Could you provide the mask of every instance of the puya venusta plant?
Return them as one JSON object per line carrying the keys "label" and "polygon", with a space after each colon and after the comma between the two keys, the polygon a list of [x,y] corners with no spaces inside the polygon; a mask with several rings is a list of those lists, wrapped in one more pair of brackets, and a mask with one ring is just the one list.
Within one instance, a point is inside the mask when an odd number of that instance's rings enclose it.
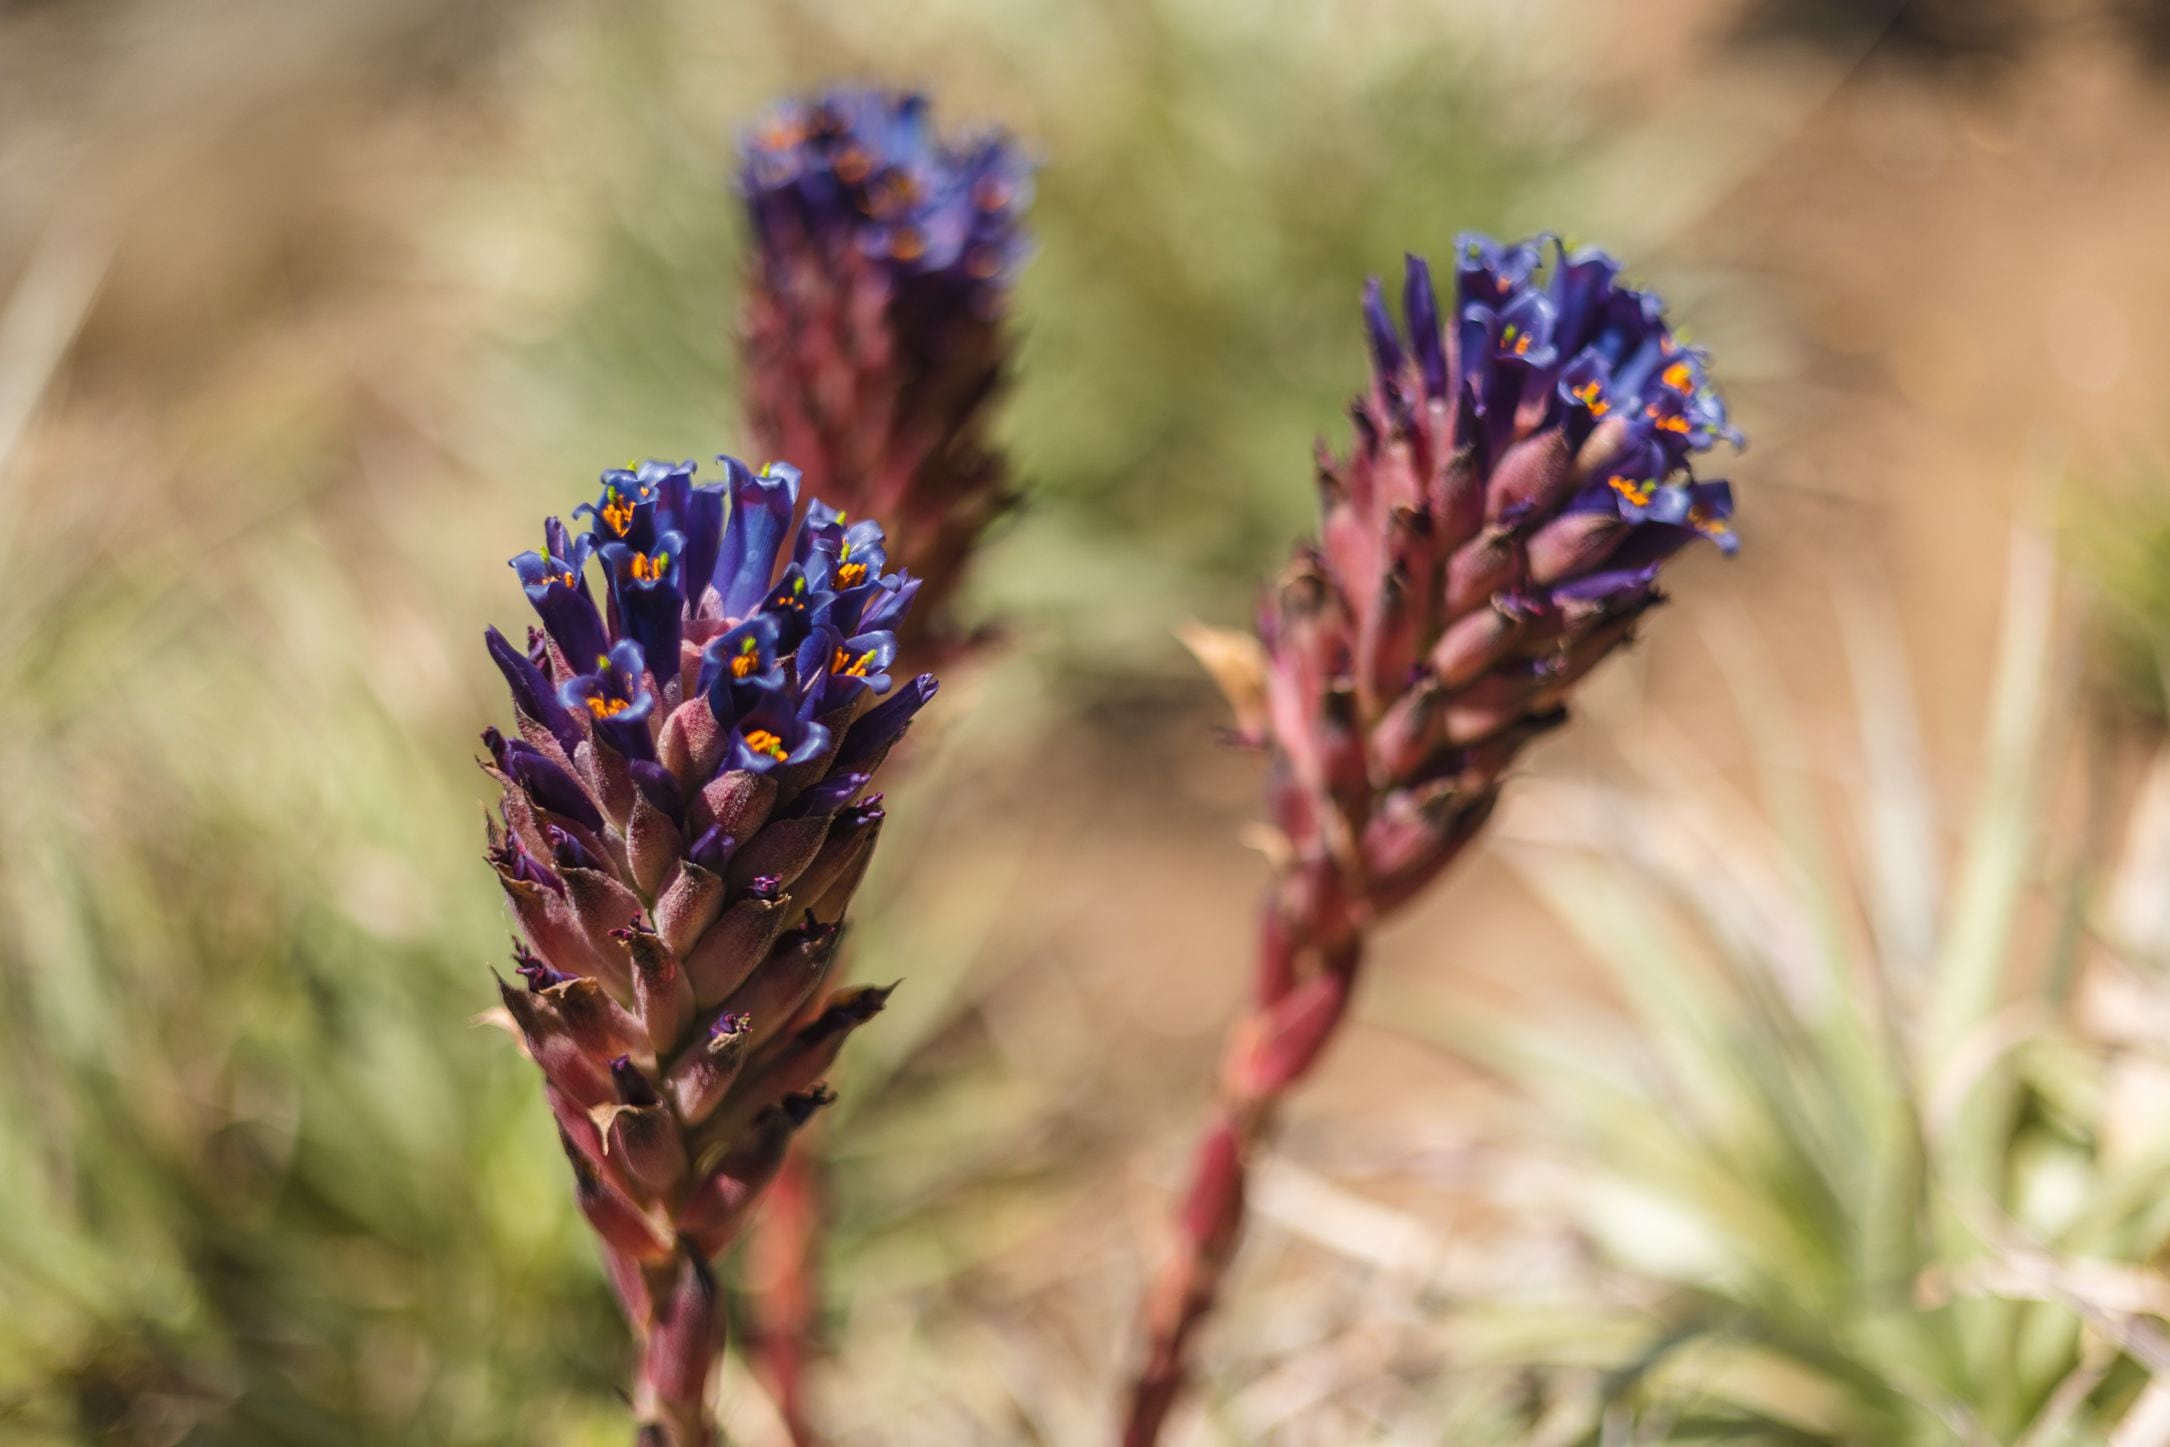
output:
{"label": "puya venusta plant", "polygon": [[721,484],[696,484],[691,462],[609,471],[580,531],[548,518],[542,547],[511,560],[542,625],[519,647],[492,628],[486,642],[515,699],[516,737],[486,730],[487,770],[503,789],[488,851],[522,934],[513,947],[519,984],[499,979],[504,1012],[540,1069],[584,1213],[640,1349],[631,1400],[649,1447],[700,1447],[715,1440],[707,1392],[724,1336],[711,1259],[738,1235],[799,1126],[832,1098],[822,1080],[848,1035],[882,1009],[887,988],[829,986],[847,906],[868,865],[884,816],[873,774],[936,688],[931,673],[892,683],[897,628],[919,592],[915,579],[889,571],[880,526],[799,498],[799,472],[776,462],[758,472],[725,457]]}
{"label": "puya venusta plant", "polygon": [[[1030,201],[1031,169],[1016,145],[994,130],[959,139],[936,132],[924,94],[840,88],[775,104],[740,140],[736,182],[754,244],[746,273],[740,338],[749,426],[769,454],[797,458],[821,478],[829,500],[853,514],[885,519],[889,552],[921,583],[921,600],[902,625],[904,645],[921,656],[955,659],[976,641],[953,614],[954,596],[986,528],[1013,503],[1005,460],[989,436],[995,404],[1010,365],[1007,314],[1011,285],[1027,249],[1023,218]],[[810,1138],[791,1148],[750,1242],[752,1356],[795,1442],[816,1440],[805,1399],[806,1367],[818,1350],[823,1191]]]}
{"label": "puya venusta plant", "polygon": [[1241,736],[1267,751],[1276,872],[1259,921],[1252,1004],[1227,1037],[1216,1110],[1199,1140],[1170,1255],[1144,1304],[1145,1356],[1131,1387],[1122,1439],[1131,1447],[1155,1443],[1187,1376],[1192,1338],[1212,1305],[1243,1225],[1247,1160],[1270,1133],[1276,1106],[1316,1063],[1346,1013],[1368,932],[1434,881],[1484,827],[1508,767],[1529,741],[1561,724],[1578,681],[1626,642],[1656,603],[1663,562],[1698,538],[1733,550],[1729,485],[1693,479],[1692,457],[1734,434],[1700,352],[1677,341],[1655,294],[1623,285],[1612,257],[1539,239],[1507,245],[1469,234],[1457,240],[1453,312],[1443,317],[1428,265],[1409,257],[1398,329],[1374,280],[1364,295],[1372,384],[1351,406],[1355,443],[1344,457],[1319,450],[1322,526],[1264,598],[1257,637],[1201,635],[1198,647],[1236,708]]}

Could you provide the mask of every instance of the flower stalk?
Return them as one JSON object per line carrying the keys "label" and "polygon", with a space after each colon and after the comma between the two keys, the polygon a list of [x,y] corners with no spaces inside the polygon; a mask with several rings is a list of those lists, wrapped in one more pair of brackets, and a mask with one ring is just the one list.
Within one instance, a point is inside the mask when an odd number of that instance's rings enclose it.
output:
{"label": "flower stalk", "polygon": [[822,1081],[848,1036],[882,1009],[888,990],[832,985],[846,910],[880,833],[885,810],[870,786],[879,765],[936,689],[931,673],[892,686],[897,630],[919,589],[915,579],[889,570],[881,528],[800,499],[797,470],[775,463],[757,473],[726,457],[722,483],[695,484],[692,462],[608,471],[582,531],[548,518],[542,547],[511,560],[541,623],[520,647],[492,628],[485,641],[515,700],[516,736],[486,729],[484,768],[502,788],[487,851],[517,921],[512,980],[498,979],[503,1016],[540,1069],[582,1210],[639,1347],[630,1398],[649,1447],[707,1447],[714,1439],[708,1388],[725,1340],[713,1259],[740,1234],[806,1120],[835,1098]]}
{"label": "flower stalk", "polygon": [[1267,801],[1279,848],[1257,930],[1252,1002],[1227,1035],[1215,1108],[1197,1143],[1170,1253],[1144,1303],[1144,1358],[1131,1384],[1122,1438],[1127,1447],[1154,1444],[1189,1375],[1191,1351],[1241,1237],[1249,1162],[1270,1136],[1280,1103],[1315,1066],[1346,1014],[1370,932],[1436,880],[1483,830],[1509,767],[1529,742],[1562,724],[1579,680],[1628,641],[1658,603],[1661,565],[1698,538],[1734,551],[1729,485],[1694,479],[1691,459],[1721,438],[1740,444],[1698,351],[1674,337],[1657,296],[1622,285],[1612,257],[1539,238],[1506,247],[1474,234],[1457,241],[1454,311],[1443,319],[1429,266],[1409,257],[1399,327],[1374,280],[1363,300],[1372,371],[1369,391],[1352,403],[1353,446],[1341,457],[1319,449],[1322,525],[1263,599],[1256,637],[1203,635],[1198,650],[1237,710],[1239,735],[1269,755]]}

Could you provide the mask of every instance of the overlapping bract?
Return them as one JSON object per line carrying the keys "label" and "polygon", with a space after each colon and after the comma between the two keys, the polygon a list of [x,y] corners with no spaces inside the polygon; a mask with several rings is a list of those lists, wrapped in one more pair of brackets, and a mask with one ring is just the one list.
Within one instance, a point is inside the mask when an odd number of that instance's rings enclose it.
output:
{"label": "overlapping bract", "polygon": [[486,641],[515,698],[517,736],[486,730],[487,768],[504,788],[489,853],[525,939],[514,947],[518,985],[500,980],[503,1004],[544,1075],[584,1210],[645,1352],[636,1404],[658,1442],[706,1442],[701,1386],[720,1341],[706,1262],[734,1236],[798,1126],[828,1098],[820,1082],[849,1032],[881,1009],[886,990],[827,987],[843,915],[882,828],[881,796],[867,792],[877,767],[936,688],[928,673],[891,686],[896,634],[919,584],[888,567],[881,528],[811,501],[799,520],[798,472],[778,463],[758,473],[727,457],[721,484],[697,485],[691,462],[607,472],[597,500],[545,525],[544,547],[511,560],[542,624],[520,648],[491,628]]}
{"label": "overlapping bract", "polygon": [[763,445],[812,469],[834,500],[889,522],[900,561],[928,583],[913,629],[940,627],[945,604],[979,535],[1011,500],[1003,462],[988,439],[989,405],[1001,381],[1009,352],[1003,322],[1012,279],[1027,250],[1023,218],[1031,193],[1030,169],[1013,143],[995,133],[953,143],[936,136],[920,95],[872,90],[841,90],[776,105],[742,140],[738,181],[755,239],[744,332],[749,417]]}
{"label": "overlapping bract", "polygon": [[1323,519],[1318,544],[1304,548],[1263,609],[1260,626],[1269,656],[1264,727],[1277,755],[1274,808],[1306,887],[1321,895],[1287,912],[1309,936],[1296,943],[1331,953],[1356,916],[1389,910],[1433,877],[1485,815],[1504,767],[1530,737],[1558,723],[1572,685],[1626,639],[1658,594],[1658,571],[1666,559],[1699,537],[1733,550],[1729,485],[1692,478],[1691,459],[1721,438],[1739,442],[1699,351],[1675,340],[1656,295],[1622,285],[1612,257],[1539,239],[1506,246],[1471,235],[1458,242],[1453,314],[1442,319],[1429,267],[1409,258],[1403,300],[1406,336],[1388,314],[1376,281],[1365,293],[1373,385],[1352,407],[1355,441],[1347,457],[1320,456]]}

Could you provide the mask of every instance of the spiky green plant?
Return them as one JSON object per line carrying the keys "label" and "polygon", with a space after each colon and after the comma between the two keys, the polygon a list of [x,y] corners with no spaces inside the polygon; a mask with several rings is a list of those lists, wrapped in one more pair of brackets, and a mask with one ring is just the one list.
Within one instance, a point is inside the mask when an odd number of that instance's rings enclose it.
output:
{"label": "spiky green plant", "polygon": [[1548,1373],[1603,1362],[1609,1369],[1578,1415],[1552,1421],[1546,1441],[2088,1444],[2162,1441],[2170,1286],[2151,1266],[2170,1235],[2170,1132],[2143,1106],[2170,1055],[2142,1023],[2170,1001],[2140,942],[2094,928],[2095,876],[2060,861],[2045,778],[2050,712],[2067,652],[2055,646],[2052,570],[2037,543],[2017,545],[1983,774],[1949,887],[1930,787],[1886,622],[1856,607],[1850,630],[1866,772],[1848,788],[1854,850],[1827,839],[1779,684],[1746,637],[1717,636],[1760,756],[1768,817],[1714,811],[1691,769],[1666,772],[1651,796],[1553,793],[1538,804],[1546,839],[1509,850],[1527,880],[1604,967],[1635,1028],[1454,1007],[1425,1031],[1495,1069],[1521,1096],[1513,1133],[1570,1175],[1558,1196],[1560,1225],[1592,1248],[1593,1273],[1561,1296],[1474,1306],[1462,1330],[1475,1358]]}

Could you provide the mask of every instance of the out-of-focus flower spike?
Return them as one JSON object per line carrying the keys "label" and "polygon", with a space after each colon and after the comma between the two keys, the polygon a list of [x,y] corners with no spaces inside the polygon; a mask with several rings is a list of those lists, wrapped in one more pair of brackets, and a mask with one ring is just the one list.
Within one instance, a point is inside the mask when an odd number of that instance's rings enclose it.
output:
{"label": "out-of-focus flower spike", "polygon": [[[992,406],[1008,367],[1010,347],[1004,315],[1012,282],[1028,248],[1023,221],[1031,192],[1030,168],[1014,144],[993,133],[950,139],[935,132],[924,97],[904,92],[842,89],[777,103],[742,139],[738,183],[755,241],[743,333],[751,422],[770,452],[800,461],[850,519],[881,518],[889,558],[926,583],[927,597],[906,627],[908,650],[935,635],[945,649],[963,645],[947,608],[979,538],[1012,501],[1004,464],[990,437]],[[893,626],[871,615],[837,624],[846,635]]]}
{"label": "out-of-focus flower spike", "polygon": [[1219,1285],[1242,1213],[1244,1159],[1261,1141],[1277,1101],[1311,1070],[1344,1017],[1367,929],[1412,900],[1460,856],[1491,816],[1505,772],[1527,742],[1561,723],[1577,682],[1625,643],[1657,600],[1660,570],[1695,541],[1734,551],[1732,489],[1690,476],[1694,456],[1736,434],[1702,353],[1678,342],[1655,295],[1620,285],[1618,263],[1601,251],[1568,250],[1545,237],[1504,245],[1474,233],[1457,239],[1454,315],[1442,322],[1428,269],[1412,257],[1404,279],[1405,347],[1376,285],[1367,288],[1362,318],[1376,375],[1353,405],[1354,435],[1346,456],[1321,459],[1321,530],[1269,597],[1260,621],[1265,706],[1257,728],[1270,750],[1269,808],[1285,844],[1260,939],[1253,1012],[1234,1028],[1220,1105],[1200,1153],[1182,1237],[1146,1308],[1148,1351],[1131,1398],[1126,1447],[1151,1447],[1184,1379],[1189,1340]]}

